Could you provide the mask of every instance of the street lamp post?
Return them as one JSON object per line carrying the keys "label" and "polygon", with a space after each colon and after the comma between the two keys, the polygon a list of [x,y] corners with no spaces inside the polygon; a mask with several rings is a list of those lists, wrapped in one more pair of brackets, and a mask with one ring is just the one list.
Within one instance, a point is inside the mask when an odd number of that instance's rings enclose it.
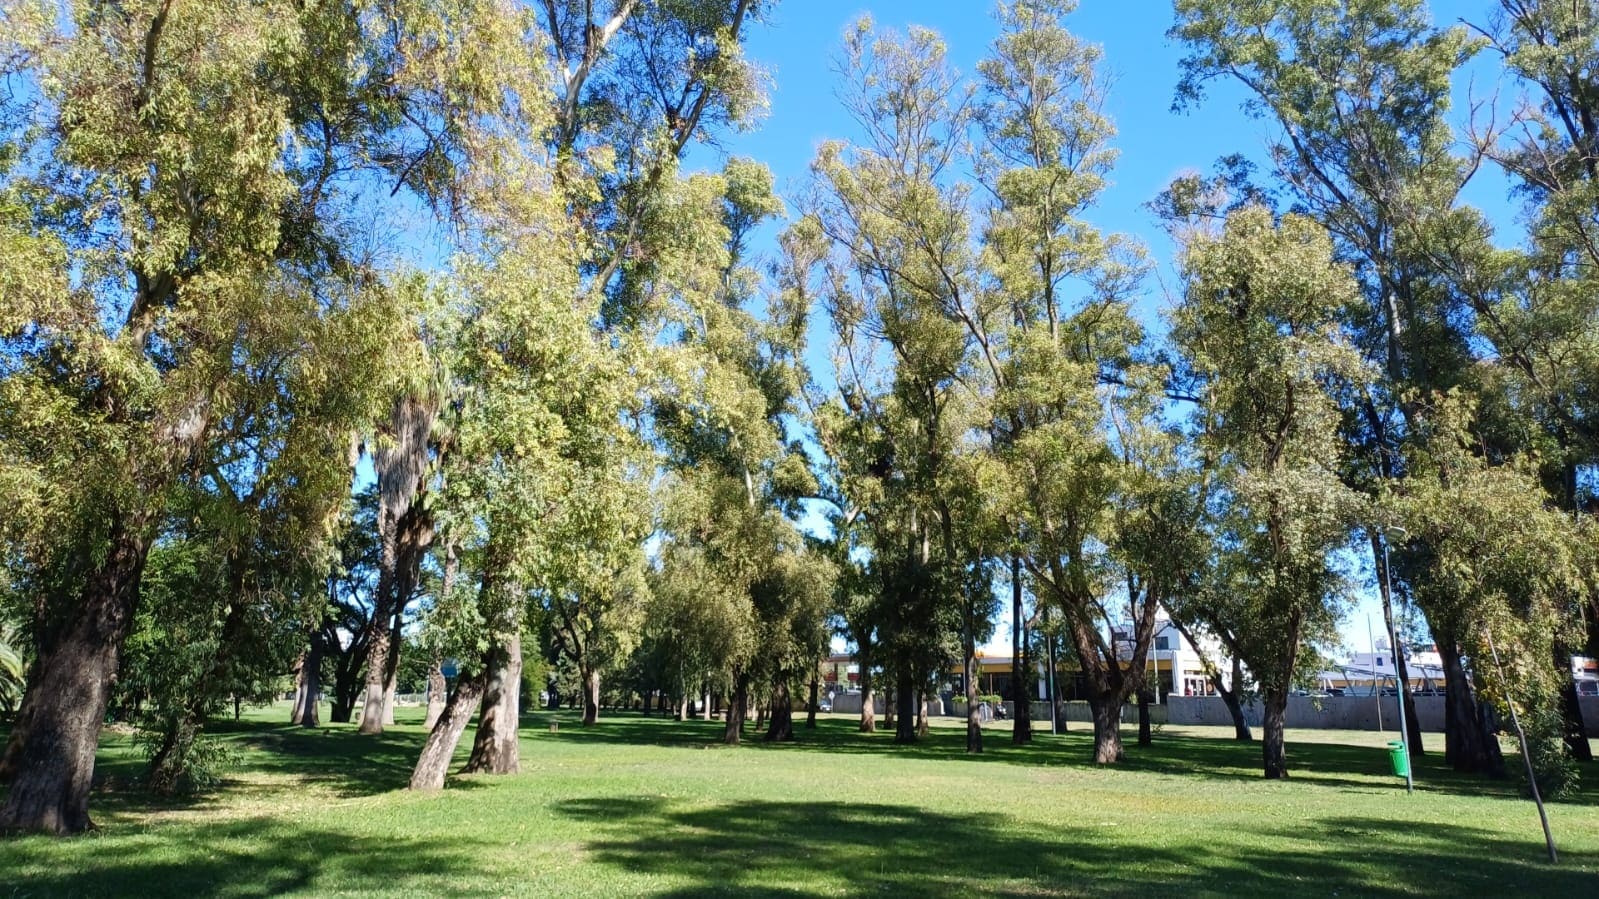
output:
{"label": "street lamp post", "polygon": [[[1413,793],[1413,778],[1408,737],[1408,727],[1405,711],[1405,704],[1408,685],[1398,676],[1401,669],[1399,661],[1400,648],[1392,612],[1392,587],[1387,533],[1382,537],[1384,589],[1383,602],[1385,620],[1390,640],[1390,651],[1394,666],[1400,737],[1405,759],[1405,771],[1407,794]],[[1385,530],[1408,535],[1408,530],[1395,526],[1388,526]]]}

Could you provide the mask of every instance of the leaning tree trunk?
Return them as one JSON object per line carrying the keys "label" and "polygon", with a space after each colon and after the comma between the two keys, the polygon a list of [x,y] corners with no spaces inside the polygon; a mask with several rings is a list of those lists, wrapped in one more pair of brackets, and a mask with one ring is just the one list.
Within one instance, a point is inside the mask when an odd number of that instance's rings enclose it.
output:
{"label": "leaning tree trunk", "polygon": [[1230,688],[1222,684],[1219,676],[1213,676],[1212,681],[1227,707],[1235,729],[1235,740],[1245,742],[1252,741],[1252,735],[1243,711],[1240,696],[1242,681],[1242,663],[1235,655],[1232,661],[1232,684]]}
{"label": "leaning tree trunk", "polygon": [[484,662],[487,674],[473,750],[462,773],[515,774],[519,769],[519,715],[522,660],[519,635],[495,647]]}
{"label": "leaning tree trunk", "polygon": [[771,706],[770,724],[763,738],[765,742],[786,742],[795,740],[793,725],[792,700],[787,677],[781,675],[774,684]]}
{"label": "leaning tree trunk", "polygon": [[582,690],[582,715],[581,722],[583,726],[590,726],[597,723],[599,716],[599,705],[601,684],[599,671],[585,666],[581,672]]}
{"label": "leaning tree trunk", "polygon": [[917,742],[914,679],[908,669],[902,668],[897,677],[894,700],[896,705],[895,714],[896,735],[894,742],[900,744],[911,744]]}
{"label": "leaning tree trunk", "polygon": [[734,689],[728,705],[723,738],[725,744],[734,746],[739,745],[745,720],[748,698],[748,675],[741,672],[736,676]]}
{"label": "leaning tree trunk", "polygon": [[1263,718],[1263,739],[1262,744],[1264,777],[1268,779],[1283,779],[1289,776],[1285,747],[1285,717],[1288,692],[1284,689],[1262,690]]}
{"label": "leaning tree trunk", "polygon": [[863,733],[874,733],[876,729],[875,696],[873,690],[872,677],[868,665],[863,661],[860,665],[859,678],[861,689],[861,701],[860,720],[858,730]]}
{"label": "leaning tree trunk", "polygon": [[410,782],[410,790],[440,790],[444,785],[449,766],[464,731],[482,699],[486,678],[482,672],[458,678],[455,690],[451,693],[438,720],[426,739]]}
{"label": "leaning tree trunk", "polygon": [[1123,761],[1124,751],[1120,733],[1120,720],[1122,701],[1109,694],[1097,691],[1090,694],[1090,703],[1094,727],[1094,761],[1098,764],[1111,764]]}
{"label": "leaning tree trunk", "polygon": [[443,673],[440,659],[435,657],[430,667],[427,678],[427,710],[424,725],[424,730],[431,731],[439,719],[446,705],[447,682]]}
{"label": "leaning tree trunk", "polygon": [[99,735],[123,645],[134,618],[148,548],[133,522],[117,522],[107,557],[89,576],[71,617],[45,633],[38,657],[32,667],[12,740],[0,765],[10,783],[4,806],[0,808],[0,829],[61,834],[82,832],[89,828],[88,799]]}

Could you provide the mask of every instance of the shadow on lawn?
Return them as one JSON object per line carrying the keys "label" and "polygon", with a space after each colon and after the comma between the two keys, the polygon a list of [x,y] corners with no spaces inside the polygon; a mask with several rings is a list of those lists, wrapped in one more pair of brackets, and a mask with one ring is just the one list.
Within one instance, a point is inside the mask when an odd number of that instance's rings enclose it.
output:
{"label": "shadow on lawn", "polygon": [[1591,874],[1540,865],[1532,848],[1468,826],[1431,825],[1425,833],[1398,832],[1402,824],[1355,817],[1294,823],[1281,830],[1261,830],[1245,845],[1207,840],[1204,833],[1182,833],[1157,845],[1131,845],[1115,827],[1062,824],[1044,831],[1024,829],[998,811],[981,815],[936,813],[920,807],[863,802],[843,807],[771,800],[684,809],[664,800],[607,797],[569,800],[557,808],[593,834],[584,850],[595,862],[631,872],[686,880],[667,895],[807,895],[815,893],[922,895],[1146,894],[1160,891],[1280,894],[1355,892],[1362,895],[1441,895],[1473,889],[1529,895],[1586,893]]}
{"label": "shadow on lawn", "polygon": [[[102,840],[93,835],[67,839],[36,837],[0,842],[0,870],[8,871],[3,891],[8,895],[216,896],[249,899],[279,895],[285,892],[391,888],[396,884],[419,882],[450,883],[452,895],[472,893],[481,867],[471,856],[471,846],[454,845],[444,840],[421,842],[305,828],[286,821],[258,819],[164,829],[156,842],[138,838]],[[48,864],[54,852],[67,861],[75,858],[73,843],[93,841],[92,863]]]}
{"label": "shadow on lawn", "polygon": [[[853,719],[820,719],[814,730],[797,723],[794,743],[766,744],[752,726],[746,730],[743,747],[760,751],[817,751],[837,754],[864,753],[926,759],[962,759],[987,763],[1093,768],[1091,730],[1081,724],[1061,735],[1037,734],[1030,745],[1012,745],[1009,731],[986,731],[983,754],[966,755],[964,729],[935,727],[928,736],[911,745],[894,744],[891,732],[860,734]],[[1120,766],[1124,771],[1261,781],[1261,743],[1159,733],[1150,747],[1137,747],[1133,733],[1124,731],[1126,759]],[[682,721],[624,713],[601,719],[598,725],[586,728],[567,723],[560,713],[543,713],[524,717],[535,732],[546,729],[551,716],[562,723],[558,738],[589,742],[696,747],[720,744],[723,724],[718,721]],[[1291,779],[1318,785],[1370,790],[1398,789],[1403,784],[1390,777],[1387,753],[1380,748],[1327,743],[1295,743],[1290,736],[1288,751]],[[1414,759],[1417,791],[1443,794],[1522,798],[1522,786],[1514,779],[1496,781],[1453,771],[1438,752]],[[1588,787],[1561,800],[1573,804],[1599,804],[1599,791]],[[1517,758],[1507,757],[1507,764],[1515,766]]]}

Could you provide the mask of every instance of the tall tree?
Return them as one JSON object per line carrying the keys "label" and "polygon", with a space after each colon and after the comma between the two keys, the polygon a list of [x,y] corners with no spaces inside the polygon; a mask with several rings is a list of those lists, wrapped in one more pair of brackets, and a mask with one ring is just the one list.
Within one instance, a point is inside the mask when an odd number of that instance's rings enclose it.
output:
{"label": "tall tree", "polygon": [[1340,479],[1337,393],[1365,377],[1362,364],[1340,322],[1359,294],[1348,270],[1332,261],[1332,245],[1325,231],[1304,216],[1288,215],[1278,225],[1266,209],[1252,206],[1229,215],[1219,234],[1193,234],[1183,253],[1184,295],[1173,317],[1173,337],[1200,379],[1201,443],[1225,473],[1217,553],[1233,598],[1238,652],[1260,686],[1263,704],[1263,761],[1266,778],[1287,777],[1283,718],[1304,642],[1331,626],[1345,589],[1329,555],[1348,540],[1350,526],[1364,509],[1360,497]]}

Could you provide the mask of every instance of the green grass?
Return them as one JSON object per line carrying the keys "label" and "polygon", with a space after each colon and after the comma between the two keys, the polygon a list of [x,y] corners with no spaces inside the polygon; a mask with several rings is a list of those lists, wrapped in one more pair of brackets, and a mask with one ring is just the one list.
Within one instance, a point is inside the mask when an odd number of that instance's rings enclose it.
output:
{"label": "green grass", "polygon": [[308,733],[279,723],[287,713],[278,707],[217,728],[241,759],[222,788],[189,804],[158,803],[131,786],[140,762],[126,737],[107,736],[100,767],[108,784],[93,797],[98,832],[73,839],[21,838],[0,842],[0,896],[91,895],[262,896],[286,894],[477,895],[1144,895],[1593,895],[1599,876],[1599,791],[1594,785],[1549,811],[1563,861],[1546,865],[1535,810],[1512,786],[1463,778],[1443,770],[1436,751],[1419,764],[1416,796],[1387,774],[1381,734],[1291,731],[1292,780],[1267,783],[1258,777],[1259,744],[1239,745],[1217,730],[1166,728],[1148,750],[1129,745],[1126,765],[1102,770],[1086,763],[1089,739],[1082,726],[1018,749],[996,728],[982,757],[965,757],[961,730],[942,727],[916,748],[894,748],[887,735],[859,736],[846,716],[826,718],[795,745],[716,746],[720,724],[620,716],[585,730],[563,714],[556,734],[543,713],[525,717],[520,776],[455,777],[442,795],[416,795],[403,790],[422,735],[413,718],[378,739],[336,725]]}

